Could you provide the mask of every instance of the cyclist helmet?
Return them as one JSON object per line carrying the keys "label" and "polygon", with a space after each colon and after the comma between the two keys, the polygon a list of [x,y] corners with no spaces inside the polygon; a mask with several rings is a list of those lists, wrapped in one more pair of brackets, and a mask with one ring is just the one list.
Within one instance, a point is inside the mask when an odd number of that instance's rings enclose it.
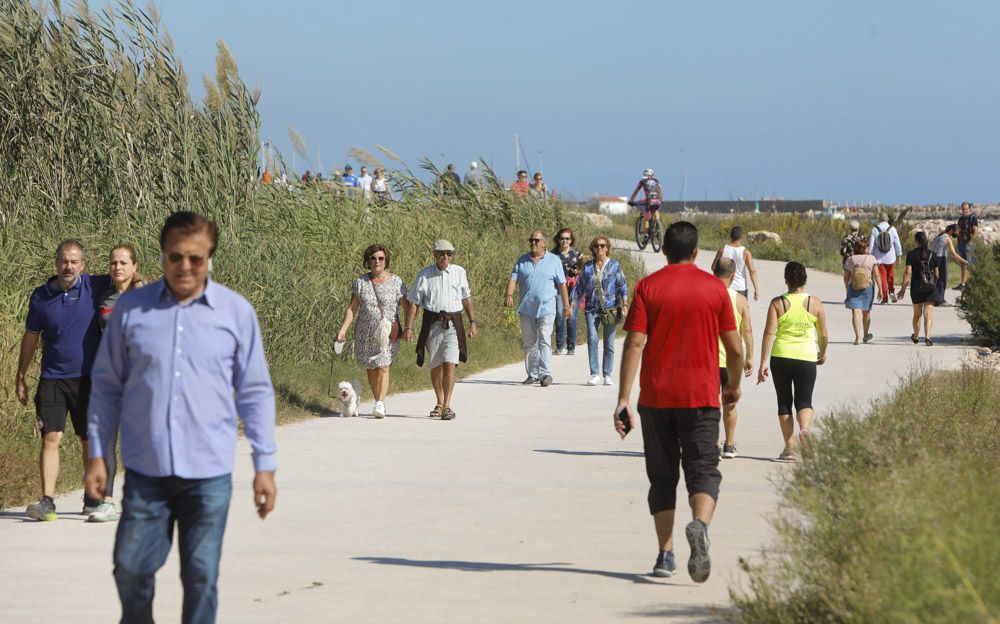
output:
{"label": "cyclist helmet", "polygon": [[655,174],[654,173],[653,169],[649,168],[645,168],[647,169],[644,169],[643,174],[645,177],[651,177]]}

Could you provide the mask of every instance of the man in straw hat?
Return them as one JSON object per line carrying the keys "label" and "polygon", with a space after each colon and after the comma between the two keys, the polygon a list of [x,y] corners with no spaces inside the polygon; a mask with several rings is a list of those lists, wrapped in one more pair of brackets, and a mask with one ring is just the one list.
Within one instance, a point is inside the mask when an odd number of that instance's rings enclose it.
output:
{"label": "man in straw hat", "polygon": [[469,337],[477,336],[477,327],[467,275],[464,268],[453,263],[455,248],[449,241],[440,238],[433,245],[434,263],[422,269],[413,282],[407,298],[413,305],[408,309],[404,331],[404,339],[411,342],[417,306],[423,308],[421,328],[416,347],[418,366],[422,366],[425,360],[425,350],[429,355],[429,365],[432,383],[436,397],[436,404],[429,416],[447,420],[454,419],[456,415],[450,406],[456,378],[456,366],[467,361],[467,346],[462,314],[463,309],[468,317],[470,328]]}

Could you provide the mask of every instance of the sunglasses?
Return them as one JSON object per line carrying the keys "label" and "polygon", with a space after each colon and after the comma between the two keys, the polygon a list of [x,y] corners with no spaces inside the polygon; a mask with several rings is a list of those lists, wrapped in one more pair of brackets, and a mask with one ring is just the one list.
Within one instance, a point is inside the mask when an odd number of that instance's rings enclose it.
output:
{"label": "sunglasses", "polygon": [[166,255],[166,259],[171,263],[181,263],[186,258],[192,266],[200,266],[208,259],[204,256],[196,255],[186,255],[176,252],[172,252]]}
{"label": "sunglasses", "polygon": [[529,237],[528,242],[533,243],[539,243],[544,241],[544,239],[542,238],[530,238]]}
{"label": "sunglasses", "polygon": [[572,238],[568,237],[561,237],[557,240],[562,241],[572,241]]}
{"label": "sunglasses", "polygon": [[440,256],[446,256],[450,257],[453,256],[454,252],[452,251],[434,251],[435,255]]}
{"label": "sunglasses", "polygon": [[602,243],[597,243],[599,244],[595,244],[592,248],[606,248],[607,246],[606,244]]}
{"label": "sunglasses", "polygon": [[386,256],[374,256],[374,255],[369,257],[370,262],[371,261],[383,261],[383,263],[386,259]]}

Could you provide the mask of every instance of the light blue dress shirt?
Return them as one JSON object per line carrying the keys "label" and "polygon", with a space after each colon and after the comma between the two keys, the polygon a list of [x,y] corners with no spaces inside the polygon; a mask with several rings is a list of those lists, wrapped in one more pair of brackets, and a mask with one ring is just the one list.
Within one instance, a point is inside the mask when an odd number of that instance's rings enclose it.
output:
{"label": "light blue dress shirt", "polygon": [[233,472],[238,416],[244,423],[256,471],[275,471],[275,400],[255,311],[248,301],[230,289],[209,280],[202,295],[186,304],[180,304],[162,279],[142,288],[126,292],[118,301],[108,321],[91,376],[92,386],[88,412],[88,428],[91,458],[102,457],[112,449],[112,436],[120,423],[122,457],[126,467],[148,477],[212,478]]}
{"label": "light blue dress shirt", "polygon": [[562,263],[558,255],[546,251],[536,264],[531,258],[530,254],[525,254],[520,257],[515,265],[510,278],[517,282],[520,295],[519,305],[516,311],[518,315],[533,318],[541,318],[547,316],[554,316],[556,312],[556,299],[558,286],[567,283]]}

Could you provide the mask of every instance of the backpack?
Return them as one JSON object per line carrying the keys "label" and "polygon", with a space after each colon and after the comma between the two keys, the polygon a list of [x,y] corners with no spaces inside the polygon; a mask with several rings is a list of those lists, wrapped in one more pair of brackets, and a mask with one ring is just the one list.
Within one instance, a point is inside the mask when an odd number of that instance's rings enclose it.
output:
{"label": "backpack", "polygon": [[871,286],[870,270],[866,270],[865,266],[861,265],[854,269],[851,276],[851,288],[856,291],[862,291],[867,289]]}
{"label": "backpack", "polygon": [[928,251],[925,256],[921,253],[919,269],[924,286],[921,290],[921,292],[926,292],[934,290],[936,287],[936,278],[933,270],[930,265],[932,254]]}
{"label": "backpack", "polygon": [[890,226],[884,230],[879,229],[879,233],[876,237],[876,248],[882,253],[887,253],[893,249],[891,231],[891,226]]}

